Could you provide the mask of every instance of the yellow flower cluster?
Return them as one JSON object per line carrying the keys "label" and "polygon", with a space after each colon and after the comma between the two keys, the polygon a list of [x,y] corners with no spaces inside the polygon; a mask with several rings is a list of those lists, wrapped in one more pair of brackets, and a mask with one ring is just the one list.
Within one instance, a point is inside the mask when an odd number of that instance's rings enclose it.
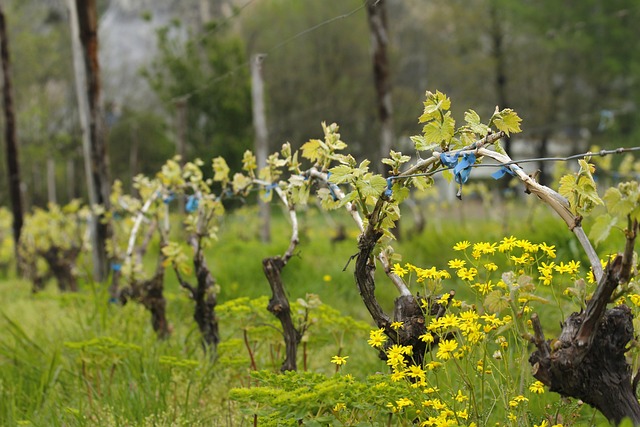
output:
{"label": "yellow flower cluster", "polygon": [[[526,378],[515,379],[520,369],[515,369],[513,355],[527,350],[519,340],[522,332],[531,327],[526,321],[526,314],[530,312],[532,303],[552,301],[544,296],[545,291],[537,292],[537,283],[549,286],[553,293],[561,282],[573,286],[581,271],[580,261],[557,261],[555,246],[509,236],[497,242],[482,242],[472,243],[466,240],[456,243],[452,248],[459,253],[447,262],[447,269],[417,267],[409,263],[393,265],[391,272],[402,278],[406,277],[424,285],[420,300],[424,315],[425,331],[418,338],[424,343],[423,354],[414,354],[415,348],[397,343],[395,334],[405,327],[402,321],[391,322],[389,330],[379,329],[370,331],[368,343],[373,348],[384,351],[391,373],[389,386],[406,384],[410,392],[385,403],[390,412],[421,426],[475,426],[478,421],[486,422],[480,414],[487,411],[478,395],[478,386],[487,387],[490,382],[500,388],[497,394],[501,396],[505,425],[517,425],[528,409],[529,399],[545,392],[544,385],[539,381],[529,382]],[[443,281],[453,277],[477,298],[470,302],[456,298],[465,293],[442,293]],[[625,295],[640,310],[640,292]],[[447,310],[435,316],[431,315],[433,302],[440,305]],[[522,390],[523,380],[531,384],[523,389],[527,394],[517,394],[516,390]],[[458,375],[466,378],[459,383],[450,383]],[[559,424],[552,426],[545,420],[539,426],[550,427],[563,427]],[[452,385],[443,391],[436,386],[443,384]]]}

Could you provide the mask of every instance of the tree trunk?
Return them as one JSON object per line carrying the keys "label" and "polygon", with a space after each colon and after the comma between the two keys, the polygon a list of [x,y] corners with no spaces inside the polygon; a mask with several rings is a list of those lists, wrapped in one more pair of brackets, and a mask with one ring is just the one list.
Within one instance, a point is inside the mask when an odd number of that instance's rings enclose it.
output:
{"label": "tree trunk", "polygon": [[[489,9],[491,24],[491,33],[492,51],[495,68],[495,85],[498,105],[500,109],[509,108],[509,103],[507,93],[506,56],[504,49],[504,32],[498,11],[499,5],[495,4],[496,2],[492,0]],[[508,135],[503,139],[504,143],[504,148],[508,155],[511,155],[511,140]],[[503,180],[505,187],[508,186],[508,180]]]}
{"label": "tree trunk", "polygon": [[386,0],[368,0],[367,6],[368,19],[371,35],[373,62],[373,73],[377,99],[378,116],[380,120],[381,132],[379,151],[380,159],[388,156],[393,143],[394,136],[392,116],[393,115],[391,89],[392,85],[390,74],[390,66],[388,56],[389,37],[386,12]]}
{"label": "tree trunk", "polygon": [[67,196],[69,202],[77,197],[76,186],[76,181],[75,162],[73,158],[68,158],[66,164],[66,172],[67,192]]}
{"label": "tree trunk", "polygon": [[78,287],[76,275],[74,271],[75,267],[75,263],[80,251],[78,248],[72,248],[65,250],[63,250],[57,247],[52,247],[47,251],[41,254],[46,261],[51,272],[58,283],[58,288],[64,292],[68,291],[75,292],[79,291]]}
{"label": "tree trunk", "polygon": [[[537,155],[540,158],[546,158],[549,154],[548,148],[549,142],[553,134],[553,131],[557,123],[558,109],[558,105],[561,93],[564,88],[564,80],[561,76],[557,76],[552,79],[550,97],[550,105],[547,107],[546,112],[545,128],[542,134]],[[542,161],[539,164],[540,175],[539,173],[539,182],[543,185],[548,185],[550,181],[549,171],[546,162]]]}
{"label": "tree trunk", "polygon": [[[264,58],[264,54],[254,54],[251,58],[252,103],[253,115],[253,122],[255,133],[255,151],[258,170],[265,167],[269,149],[268,144],[268,133],[265,113],[264,96],[264,85],[262,77],[262,62]],[[261,223],[260,232],[261,241],[265,243],[271,241],[270,226],[270,208],[269,203],[259,199],[259,206]]]}
{"label": "tree trunk", "polygon": [[5,130],[6,152],[8,171],[9,190],[11,201],[13,217],[13,221],[12,225],[16,258],[19,261],[18,244],[23,223],[23,206],[21,194],[21,183],[19,170],[18,149],[15,114],[13,107],[12,89],[10,67],[10,57],[5,15],[0,3],[0,52],[4,82],[3,98],[5,117]]}
{"label": "tree trunk", "polygon": [[281,371],[293,371],[297,370],[297,348],[302,336],[299,331],[295,328],[291,315],[290,305],[284,289],[281,274],[283,268],[285,264],[279,256],[263,259],[263,270],[272,290],[272,295],[267,308],[272,314],[278,318],[282,325],[286,351],[285,359],[281,367]]}
{"label": "tree trunk", "polygon": [[164,262],[164,257],[160,253],[158,260],[156,270],[152,277],[143,281],[134,280],[129,286],[118,291],[110,290],[115,293],[111,298],[117,299],[124,305],[129,299],[133,299],[141,303],[151,314],[151,320],[152,326],[157,335],[161,339],[169,338],[171,331],[166,316],[166,300],[164,296],[164,275],[165,271]]}
{"label": "tree trunk", "polygon": [[136,190],[134,186],[134,180],[135,176],[139,173],[139,149],[140,143],[139,136],[138,127],[137,123],[134,123],[131,129],[131,142],[129,156],[129,171],[131,179],[130,184],[130,190],[131,194],[136,194]]}
{"label": "tree trunk", "polygon": [[618,256],[607,268],[592,298],[583,312],[571,314],[562,325],[562,332],[557,340],[546,340],[539,320],[536,315],[532,318],[535,334],[531,339],[538,349],[529,358],[532,369],[533,376],[554,391],[564,396],[580,399],[597,409],[617,426],[625,417],[630,418],[635,425],[640,425],[640,404],[635,394],[635,387],[632,383],[630,368],[625,357],[627,345],[634,337],[633,317],[629,308],[623,304],[607,310],[606,306],[614,290],[622,282],[624,271],[628,270],[622,256]]}
{"label": "tree trunk", "polygon": [[56,185],[55,162],[54,158],[50,155],[47,159],[47,164],[46,162],[47,170],[47,189],[48,201],[51,203],[57,203]]}
{"label": "tree trunk", "polygon": [[[108,161],[105,138],[101,118],[99,65],[98,60],[97,15],[95,0],[67,0],[70,14],[70,19],[76,80],[76,87],[83,138],[83,147],[85,162],[85,168],[89,198],[92,205],[101,205],[106,210],[110,209],[109,202],[110,185],[108,170]],[[94,271],[94,279],[100,281],[106,277],[108,264],[105,244],[111,232],[108,222],[103,221],[103,215],[92,218],[91,225]]]}
{"label": "tree trunk", "polygon": [[[202,339],[203,349],[214,359],[217,353],[217,346],[220,340],[219,333],[218,319],[215,313],[215,308],[217,304],[217,296],[214,287],[215,281],[207,264],[202,250],[199,243],[194,248],[195,252],[194,263],[197,281],[197,286],[193,296],[196,304],[194,314],[194,319],[198,325],[202,335]],[[193,247],[195,242],[191,242]]]}
{"label": "tree trunk", "polygon": [[[402,322],[404,326],[397,330],[391,328],[392,318],[384,312],[375,295],[375,262],[372,253],[383,232],[375,228],[375,224],[380,220],[382,206],[384,202],[381,197],[369,216],[369,224],[359,239],[358,246],[359,250],[356,257],[354,276],[361,298],[377,327],[384,330],[389,339],[387,346],[395,344],[412,346],[413,350],[412,364],[421,366],[425,355],[432,346],[437,345],[441,337],[434,335],[434,342],[428,345],[419,338],[427,332],[422,306],[428,307],[430,315],[438,319],[446,313],[446,306],[439,304],[432,297],[425,299],[411,295],[403,295],[395,299],[393,321]],[[380,358],[386,359],[385,351],[380,351]],[[454,296],[456,292],[451,291],[450,298]]]}

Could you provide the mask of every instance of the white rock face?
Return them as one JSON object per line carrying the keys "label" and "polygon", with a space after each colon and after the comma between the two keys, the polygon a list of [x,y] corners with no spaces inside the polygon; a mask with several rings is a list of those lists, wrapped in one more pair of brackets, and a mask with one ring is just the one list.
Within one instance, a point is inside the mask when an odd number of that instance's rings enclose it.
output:
{"label": "white rock face", "polygon": [[144,108],[156,101],[146,82],[140,75],[140,70],[149,64],[157,52],[156,39],[156,30],[160,27],[167,25],[177,12],[176,5],[181,2],[175,0],[111,0],[108,9],[102,14],[99,24],[99,38],[100,60],[104,92],[103,100],[114,102],[121,105],[125,103],[142,103],[139,108]]}

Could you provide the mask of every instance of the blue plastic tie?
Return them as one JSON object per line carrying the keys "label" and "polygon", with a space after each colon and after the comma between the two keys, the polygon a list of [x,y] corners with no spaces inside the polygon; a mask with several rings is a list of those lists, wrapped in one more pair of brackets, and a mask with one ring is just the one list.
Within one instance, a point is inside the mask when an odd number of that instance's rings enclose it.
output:
{"label": "blue plastic tie", "polygon": [[456,164],[453,171],[454,173],[455,180],[458,184],[462,184],[466,183],[469,177],[472,167],[476,160],[476,157],[474,153],[469,153],[463,155],[462,159]]}
{"label": "blue plastic tie", "polygon": [[187,200],[186,207],[185,205],[185,210],[189,213],[195,212],[198,208],[199,204],[199,198],[194,195],[190,195]]}
{"label": "blue plastic tie", "polygon": [[334,184],[329,183],[328,186],[329,191],[333,199],[333,201],[335,201],[339,200],[333,189]]}
{"label": "blue plastic tie", "polygon": [[509,168],[503,165],[500,169],[490,175],[496,180],[500,179],[503,177],[507,174],[512,175],[510,176],[515,176],[514,172]]}
{"label": "blue plastic tie", "polygon": [[459,156],[459,153],[452,154],[442,153],[440,155],[440,160],[443,165],[449,168],[453,168],[457,165],[457,161]]}
{"label": "blue plastic tie", "polygon": [[163,197],[163,202],[164,204],[168,204],[175,199],[175,194],[174,192],[170,192],[170,193]]}
{"label": "blue plastic tie", "polygon": [[384,192],[384,196],[389,197],[391,197],[393,193],[392,189],[393,183],[393,179],[396,177],[388,177],[387,180],[387,187]]}
{"label": "blue plastic tie", "polygon": [[264,194],[268,197],[271,193],[271,190],[276,188],[278,185],[277,183],[273,183],[266,186],[265,187],[266,193]]}
{"label": "blue plastic tie", "polygon": [[112,263],[111,267],[114,272],[118,272],[121,271],[122,267],[123,266],[119,263]]}

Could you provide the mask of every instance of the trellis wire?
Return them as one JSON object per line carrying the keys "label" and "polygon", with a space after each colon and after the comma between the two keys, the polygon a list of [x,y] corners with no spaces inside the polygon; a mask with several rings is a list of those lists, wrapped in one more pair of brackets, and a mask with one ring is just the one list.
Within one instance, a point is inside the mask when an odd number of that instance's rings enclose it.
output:
{"label": "trellis wire", "polygon": [[[472,168],[486,167],[495,167],[499,168],[512,165],[517,165],[520,163],[547,162],[566,161],[598,156],[603,157],[609,155],[621,154],[631,152],[640,151],[640,147],[621,147],[613,150],[601,150],[597,152],[589,152],[577,154],[565,157],[552,157],[530,158],[517,160],[513,160],[509,162],[502,163],[480,164],[476,164],[472,165]],[[390,180],[401,179],[416,177],[428,177],[444,171],[455,169],[452,167],[444,167],[434,171],[416,174],[406,175],[391,176],[386,179]],[[469,152],[474,150],[465,150]]]}

